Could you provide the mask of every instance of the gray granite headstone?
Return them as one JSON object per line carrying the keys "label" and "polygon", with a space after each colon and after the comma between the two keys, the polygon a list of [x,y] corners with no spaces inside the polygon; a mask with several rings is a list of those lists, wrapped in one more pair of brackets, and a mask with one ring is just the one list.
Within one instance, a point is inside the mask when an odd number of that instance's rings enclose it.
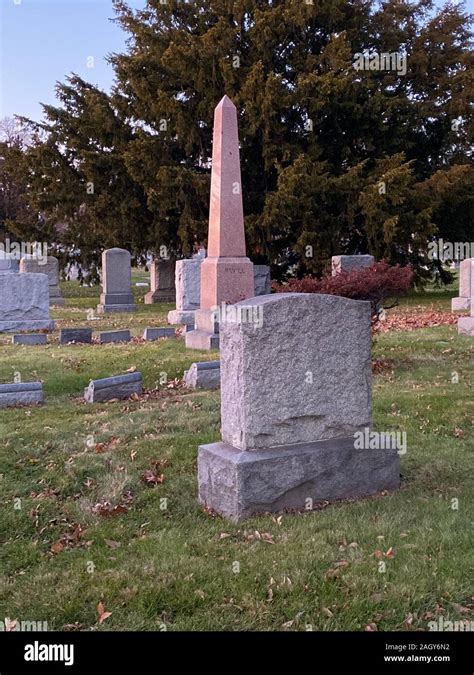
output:
{"label": "gray granite headstone", "polygon": [[140,372],[136,372],[92,381],[84,391],[84,398],[87,403],[95,403],[109,401],[115,399],[123,400],[128,398],[134,394],[141,395],[143,389],[142,380],[142,376]]}
{"label": "gray granite headstone", "polygon": [[44,274],[24,273],[22,274],[0,274],[0,296],[2,300],[0,304],[0,332],[32,331],[45,329],[54,330],[54,321],[50,319],[48,277]]}
{"label": "gray granite headstone", "polygon": [[64,345],[72,343],[79,344],[79,343],[90,344],[92,341],[92,329],[86,328],[69,328],[67,329],[61,329],[60,333],[59,340],[60,345]]}
{"label": "gray granite headstone", "polygon": [[0,274],[11,273],[18,273],[19,269],[19,263],[17,259],[7,254],[0,250]]}
{"label": "gray granite headstone", "polygon": [[62,306],[66,303],[60,291],[59,282],[59,264],[57,258],[52,256],[48,256],[44,259],[34,256],[25,256],[20,261],[20,273],[34,273],[45,274],[48,276],[49,290],[49,302],[50,306]]}
{"label": "gray granite headstone", "polygon": [[173,324],[183,324],[194,326],[194,313],[200,306],[200,275],[201,265],[204,258],[197,258],[176,261],[175,268],[176,310],[173,310],[168,313],[168,323]]}
{"label": "gray granite headstone", "polygon": [[119,330],[115,331],[111,331],[103,332],[99,334],[99,342],[102,344],[112,343],[119,342],[128,342],[131,338],[131,334],[129,330]]}
{"label": "gray granite headstone", "polygon": [[143,335],[143,339],[146,341],[152,341],[157,340],[163,338],[172,338],[176,337],[176,333],[174,328],[170,327],[158,327],[156,328],[146,328]]}
{"label": "gray granite headstone", "polygon": [[340,272],[349,272],[373,266],[375,261],[373,255],[340,255],[332,257],[332,276],[334,276]]}
{"label": "gray granite headstone", "polygon": [[266,295],[271,293],[271,286],[270,267],[266,265],[254,265],[253,272],[254,270],[254,278],[255,296]]}
{"label": "gray granite headstone", "polygon": [[186,387],[193,389],[215,389],[220,387],[220,361],[215,361],[197,362],[192,364],[189,369],[184,372],[183,380]]}
{"label": "gray granite headstone", "polygon": [[24,383],[16,383],[0,384],[0,408],[4,408],[42,403],[44,399],[43,386],[41,382],[26,382]]}
{"label": "gray granite headstone", "polygon": [[119,312],[131,312],[136,311],[136,306],[132,292],[131,279],[131,256],[129,252],[123,249],[117,248],[112,248],[103,252],[102,257],[102,292],[97,310],[99,314]]}
{"label": "gray granite headstone", "polygon": [[174,302],[176,297],[175,286],[175,260],[165,260],[161,259],[152,261],[150,268],[150,274],[151,290],[145,296],[144,300],[145,304],[154,304],[162,302]]}
{"label": "gray granite headstone", "polygon": [[250,308],[260,317],[259,321],[227,321],[220,324],[221,418],[222,442],[200,447],[198,457],[199,500],[221,514],[236,521],[258,512],[307,508],[308,501],[332,500],[373,494],[381,490],[398,488],[399,482],[399,457],[397,451],[358,449],[355,442],[356,434],[372,426],[371,325],[370,303],[329,295],[288,293],[262,296],[243,301],[233,307],[242,309],[242,317],[251,317]]}
{"label": "gray granite headstone", "polygon": [[18,334],[12,336],[12,344],[21,345],[43,345],[47,344],[47,335],[42,333],[38,334]]}

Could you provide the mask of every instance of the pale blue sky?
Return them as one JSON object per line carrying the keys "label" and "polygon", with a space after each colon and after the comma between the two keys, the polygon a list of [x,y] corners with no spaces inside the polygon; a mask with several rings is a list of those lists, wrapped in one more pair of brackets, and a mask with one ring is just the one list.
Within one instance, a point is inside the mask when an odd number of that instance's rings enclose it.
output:
{"label": "pale blue sky", "polygon": [[[0,0],[0,118],[19,114],[38,120],[42,117],[40,102],[55,104],[55,82],[64,80],[66,75],[75,72],[91,83],[108,90],[113,80],[113,70],[104,58],[110,52],[122,51],[125,46],[126,35],[117,24],[110,21],[114,14],[111,0]],[[147,0],[127,0],[130,6],[136,8],[144,7]],[[93,57],[94,68],[88,68],[88,57]],[[468,0],[467,7],[473,12],[474,0]],[[437,5],[444,4],[443,0],[436,0]]]}
{"label": "pale blue sky", "polygon": [[[0,118],[19,114],[39,120],[41,116],[40,102],[55,103],[55,82],[64,80],[66,75],[75,72],[88,81],[108,90],[113,80],[113,70],[104,58],[108,53],[124,50],[126,35],[117,24],[108,20],[114,17],[112,0],[0,0]],[[145,7],[145,0],[132,0],[127,4],[136,8]],[[88,57],[93,57],[94,68],[88,68]]]}

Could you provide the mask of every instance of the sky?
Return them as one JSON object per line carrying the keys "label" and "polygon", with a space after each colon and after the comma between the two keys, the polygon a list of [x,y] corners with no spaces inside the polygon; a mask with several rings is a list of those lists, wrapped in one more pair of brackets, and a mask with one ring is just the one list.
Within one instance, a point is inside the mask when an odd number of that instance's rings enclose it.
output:
{"label": "sky", "polygon": [[[55,85],[57,81],[63,81],[68,74],[74,72],[93,84],[108,90],[113,82],[113,69],[103,58],[110,53],[124,50],[127,36],[118,25],[108,20],[114,17],[112,0],[0,0],[0,118],[17,114],[37,120],[41,119],[42,113],[40,102],[55,104]],[[146,0],[129,0],[128,5],[134,8],[143,8]]]}
{"label": "sky", "polygon": [[[16,114],[40,121],[42,114],[41,102],[55,104],[55,85],[57,81],[63,81],[68,74],[75,72],[89,82],[108,91],[113,81],[113,70],[105,60],[107,53],[124,51],[126,35],[117,24],[110,21],[114,16],[112,0],[0,0],[0,118]],[[139,9],[145,6],[147,0],[128,0],[129,6]],[[467,8],[473,12],[474,0],[467,0]],[[435,0],[438,6],[444,4],[442,0]]]}

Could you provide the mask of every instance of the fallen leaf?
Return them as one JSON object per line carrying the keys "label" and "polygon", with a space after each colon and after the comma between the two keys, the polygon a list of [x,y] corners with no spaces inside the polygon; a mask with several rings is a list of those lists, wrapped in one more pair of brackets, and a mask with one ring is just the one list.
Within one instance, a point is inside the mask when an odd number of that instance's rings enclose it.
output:
{"label": "fallen leaf", "polygon": [[323,612],[327,617],[332,618],[334,615],[332,611],[328,608],[327,607],[323,607]]}
{"label": "fallen leaf", "polygon": [[116,541],[106,539],[105,542],[108,547],[112,549],[116,549],[120,547],[121,545],[121,543]]}
{"label": "fallen leaf", "polygon": [[106,611],[104,605],[101,600],[98,604],[97,609],[98,619],[98,623],[101,624],[112,615],[112,612]]}
{"label": "fallen leaf", "polygon": [[155,485],[163,483],[164,479],[164,474],[159,474],[161,475],[156,474],[153,470],[147,470],[142,473],[141,479],[143,483],[150,485]]}
{"label": "fallen leaf", "polygon": [[58,542],[53,543],[51,547],[51,552],[55,554],[57,554],[61,552],[64,548],[64,544],[60,541],[56,541]]}
{"label": "fallen leaf", "polygon": [[14,632],[16,631],[17,623],[17,619],[12,620],[8,618],[5,618],[5,632]]}

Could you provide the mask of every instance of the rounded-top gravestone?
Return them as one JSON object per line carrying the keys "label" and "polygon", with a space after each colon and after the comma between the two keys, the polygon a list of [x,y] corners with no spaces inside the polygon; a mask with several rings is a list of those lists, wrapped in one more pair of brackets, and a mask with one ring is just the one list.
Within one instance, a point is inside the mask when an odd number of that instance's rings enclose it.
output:
{"label": "rounded-top gravestone", "polygon": [[136,311],[136,306],[132,292],[131,281],[131,254],[126,250],[118,248],[113,248],[103,251],[102,256],[102,292],[100,296],[100,303],[97,307],[98,313],[130,312]]}

